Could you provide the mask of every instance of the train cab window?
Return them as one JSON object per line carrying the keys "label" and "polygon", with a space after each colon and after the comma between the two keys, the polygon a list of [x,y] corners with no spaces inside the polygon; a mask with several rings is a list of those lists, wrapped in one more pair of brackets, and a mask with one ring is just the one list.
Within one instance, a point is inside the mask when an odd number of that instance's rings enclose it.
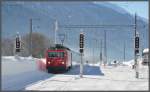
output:
{"label": "train cab window", "polygon": [[48,52],[48,57],[52,57],[50,58],[57,57],[62,57],[60,58],[64,57],[64,52]]}
{"label": "train cab window", "polygon": [[57,53],[55,52],[48,52],[48,57],[56,57],[57,55]]}
{"label": "train cab window", "polygon": [[59,57],[64,57],[64,52],[59,52],[58,55],[59,53]]}

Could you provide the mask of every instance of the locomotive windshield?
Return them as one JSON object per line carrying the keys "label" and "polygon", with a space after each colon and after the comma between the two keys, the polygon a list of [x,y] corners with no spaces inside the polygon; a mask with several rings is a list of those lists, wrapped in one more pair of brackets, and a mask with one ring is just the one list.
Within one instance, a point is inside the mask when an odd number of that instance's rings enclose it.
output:
{"label": "locomotive windshield", "polygon": [[64,57],[64,52],[48,52],[48,57],[52,57],[50,58],[57,57]]}

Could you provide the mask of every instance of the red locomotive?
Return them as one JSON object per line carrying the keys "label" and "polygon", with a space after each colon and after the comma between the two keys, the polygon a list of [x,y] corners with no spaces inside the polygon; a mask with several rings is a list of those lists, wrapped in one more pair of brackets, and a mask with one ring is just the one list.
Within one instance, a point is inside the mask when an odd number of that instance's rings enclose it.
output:
{"label": "red locomotive", "polygon": [[51,72],[65,71],[70,69],[72,66],[72,54],[70,49],[60,45],[56,45],[56,47],[51,48],[47,50],[46,55],[46,68],[49,74],[50,71]]}

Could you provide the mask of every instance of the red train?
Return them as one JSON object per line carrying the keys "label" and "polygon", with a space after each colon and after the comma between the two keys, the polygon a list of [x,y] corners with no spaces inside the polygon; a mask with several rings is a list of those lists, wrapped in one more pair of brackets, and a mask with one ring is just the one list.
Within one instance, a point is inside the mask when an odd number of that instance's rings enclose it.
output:
{"label": "red train", "polygon": [[70,49],[63,46],[56,45],[56,47],[51,48],[47,50],[46,55],[46,68],[48,72],[57,72],[69,70],[72,66],[72,51]]}

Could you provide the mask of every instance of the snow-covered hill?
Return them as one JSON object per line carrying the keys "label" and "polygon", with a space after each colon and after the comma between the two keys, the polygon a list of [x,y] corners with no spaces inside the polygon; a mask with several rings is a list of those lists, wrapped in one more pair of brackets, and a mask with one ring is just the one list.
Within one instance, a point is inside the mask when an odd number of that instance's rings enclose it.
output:
{"label": "snow-covered hill", "polygon": [[[110,25],[114,24],[113,25],[117,24],[122,25],[126,25],[133,24],[134,22],[134,17],[124,10],[112,4],[106,3],[98,3],[96,4],[92,2],[4,2],[6,3],[2,3],[2,37],[14,37],[14,36],[18,30],[21,35],[28,33],[30,31],[29,28],[29,19],[31,18],[35,18],[35,19],[33,22],[33,32],[39,32],[50,38],[54,39],[54,20],[57,19],[60,25],[83,25],[87,24],[104,25],[102,24]],[[121,27],[115,28],[108,27],[106,28],[107,32],[107,45],[108,51],[107,53],[109,57],[109,62],[110,60],[122,57],[123,49],[122,50],[123,44],[124,39],[125,41],[129,43],[126,46],[126,58],[129,60],[133,58],[133,42],[131,39],[133,36],[133,28],[129,28],[127,27],[119,28]],[[86,28],[82,30],[84,31],[86,36],[85,39],[85,45],[86,49],[85,50],[86,54],[85,55],[90,61],[91,59],[90,50],[89,48],[93,47],[90,43],[95,44],[96,43],[92,40],[96,38],[97,40],[102,39],[104,38],[104,28],[96,29],[98,28]],[[72,49],[78,49],[78,37],[80,30],[81,29],[71,29],[59,28],[58,30],[58,34],[65,32],[66,32],[67,36],[67,40],[65,40],[64,45],[67,46]],[[139,25],[137,29],[140,33],[144,34],[144,39],[142,39],[144,48],[148,46],[148,33],[147,29],[142,29]],[[141,19],[143,18],[138,17],[138,25],[148,24]],[[96,54],[95,58],[98,59],[99,55],[99,54],[98,50],[95,50]],[[40,20],[36,20],[37,17],[41,19]],[[59,38],[58,41],[56,42],[60,42]],[[36,27],[39,26],[39,28]]]}

